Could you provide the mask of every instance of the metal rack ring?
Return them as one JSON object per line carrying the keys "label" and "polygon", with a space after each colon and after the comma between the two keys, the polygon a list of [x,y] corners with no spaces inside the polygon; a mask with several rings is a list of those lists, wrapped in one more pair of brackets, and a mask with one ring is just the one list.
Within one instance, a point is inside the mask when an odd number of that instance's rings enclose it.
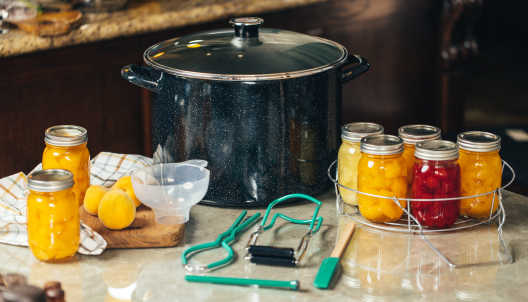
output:
{"label": "metal rack ring", "polygon": [[[331,171],[333,167],[337,162],[337,160],[332,163],[328,169],[328,176],[335,186],[336,194],[336,205],[339,214],[344,215],[354,220],[359,223],[378,229],[395,232],[415,233],[419,233],[421,237],[435,252],[438,256],[452,268],[458,268],[504,264],[513,262],[513,258],[507,248],[502,236],[502,227],[506,218],[501,190],[512,184],[515,178],[515,173],[512,167],[508,163],[503,160],[503,172],[505,167],[509,168],[512,174],[512,179],[504,186],[493,191],[471,196],[448,198],[442,198],[442,200],[457,200],[474,198],[493,194],[492,204],[489,218],[485,220],[479,220],[463,218],[456,222],[454,227],[443,229],[429,229],[421,225],[415,217],[410,213],[411,201],[420,201],[437,202],[439,199],[423,199],[401,198],[382,196],[363,192],[349,188],[339,183],[338,180],[333,178]],[[498,217],[499,220],[498,233],[500,241],[508,257],[508,260],[503,260],[472,264],[457,265],[450,261],[444,256],[425,238],[424,233],[435,233],[450,232],[460,230],[464,230],[485,224],[489,224]],[[346,213],[341,206],[342,200],[339,191],[339,187],[349,190],[356,193],[373,197],[392,200],[395,204],[403,210],[407,218],[400,218],[397,222],[383,223],[378,223],[370,222],[361,215],[357,206],[348,205],[356,210],[355,213]],[[496,197],[499,201],[497,209],[493,214],[493,209]],[[407,208],[402,207],[399,200],[403,200],[407,201]]]}

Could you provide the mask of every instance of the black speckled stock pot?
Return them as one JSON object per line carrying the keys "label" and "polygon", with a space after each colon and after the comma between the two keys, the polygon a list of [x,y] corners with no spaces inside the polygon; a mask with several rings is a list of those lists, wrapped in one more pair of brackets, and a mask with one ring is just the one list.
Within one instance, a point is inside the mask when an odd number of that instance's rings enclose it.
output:
{"label": "black speckled stock pot", "polygon": [[[202,203],[221,206],[266,206],[277,198],[290,193],[302,193],[318,197],[332,186],[326,175],[327,168],[336,158],[340,143],[341,85],[369,70],[369,62],[357,55],[349,55],[344,47],[332,41],[284,30],[260,28],[264,20],[257,18],[239,18],[231,20],[234,29],[227,29],[206,31],[159,43],[146,50],[144,58],[149,67],[130,65],[122,69],[122,76],[132,83],[153,91],[152,104],[154,163],[182,162],[191,159],[202,159],[208,161],[211,174],[209,190]],[[359,63],[343,72],[343,67],[354,63]]]}

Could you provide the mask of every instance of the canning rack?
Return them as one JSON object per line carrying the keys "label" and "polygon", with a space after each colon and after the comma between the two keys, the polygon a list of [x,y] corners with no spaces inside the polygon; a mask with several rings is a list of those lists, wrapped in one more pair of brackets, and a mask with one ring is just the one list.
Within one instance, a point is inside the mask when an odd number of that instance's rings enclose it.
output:
{"label": "canning rack", "polygon": [[[493,191],[481,194],[466,197],[442,198],[442,200],[449,201],[474,198],[493,194],[493,198],[489,218],[481,220],[459,217],[457,221],[452,227],[444,229],[429,228],[421,225],[415,217],[411,213],[411,201],[418,201],[435,202],[439,199],[424,199],[400,198],[383,196],[367,193],[352,189],[338,183],[336,167],[336,179],[334,179],[331,172],[337,161],[337,160],[332,163],[328,169],[328,176],[335,186],[337,211],[340,215],[344,215],[349,218],[361,224],[378,229],[393,232],[400,232],[414,234],[419,233],[421,237],[434,252],[451,268],[460,268],[480,266],[498,265],[503,264],[512,263],[513,259],[502,237],[502,230],[506,217],[501,190],[506,188],[513,183],[515,177],[515,173],[512,167],[502,159],[502,167],[503,175],[505,167],[508,167],[512,174],[511,180],[504,186]],[[508,258],[507,260],[502,260],[486,262],[466,264],[461,265],[452,263],[426,239],[424,233],[434,233],[451,232],[461,230],[467,230],[482,225],[490,225],[497,217],[499,223],[498,230],[499,239]],[[339,190],[340,187],[353,192],[360,194],[378,198],[389,199],[402,209],[404,213],[400,219],[394,222],[378,223],[371,222],[363,217],[360,213],[358,206],[352,205],[347,205],[355,211],[348,213],[344,211],[342,205],[345,204],[341,197]],[[407,205],[404,209],[398,200],[405,200]],[[498,205],[497,210],[493,213],[494,203],[498,200]]]}

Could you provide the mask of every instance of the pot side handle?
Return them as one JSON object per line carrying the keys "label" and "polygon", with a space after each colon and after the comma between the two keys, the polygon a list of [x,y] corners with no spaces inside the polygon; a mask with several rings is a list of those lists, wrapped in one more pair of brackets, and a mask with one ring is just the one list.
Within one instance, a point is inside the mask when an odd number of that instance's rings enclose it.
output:
{"label": "pot side handle", "polygon": [[353,67],[342,72],[342,81],[341,79],[342,84],[343,84],[359,76],[369,70],[370,66],[370,63],[364,58],[358,55],[349,55],[344,65],[342,66],[350,65],[348,64],[355,63],[359,63],[359,64]]}
{"label": "pot side handle", "polygon": [[128,65],[122,68],[121,73],[124,79],[134,84],[150,90],[157,93],[161,90],[161,81],[163,77],[163,72],[147,67],[142,66],[138,65]]}

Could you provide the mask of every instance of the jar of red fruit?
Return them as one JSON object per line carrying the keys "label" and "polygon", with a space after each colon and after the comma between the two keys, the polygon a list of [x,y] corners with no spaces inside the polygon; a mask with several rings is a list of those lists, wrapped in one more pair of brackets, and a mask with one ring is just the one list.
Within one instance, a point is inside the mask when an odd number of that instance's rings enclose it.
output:
{"label": "jar of red fruit", "polygon": [[439,140],[429,141],[416,143],[415,162],[413,170],[412,191],[412,199],[429,199],[422,201],[413,201],[411,205],[413,215],[423,226],[439,228],[447,228],[452,226],[456,221],[460,212],[460,199],[452,200],[446,200],[446,198],[451,198],[460,197],[460,167],[458,163],[459,152],[458,145],[452,142]]}

